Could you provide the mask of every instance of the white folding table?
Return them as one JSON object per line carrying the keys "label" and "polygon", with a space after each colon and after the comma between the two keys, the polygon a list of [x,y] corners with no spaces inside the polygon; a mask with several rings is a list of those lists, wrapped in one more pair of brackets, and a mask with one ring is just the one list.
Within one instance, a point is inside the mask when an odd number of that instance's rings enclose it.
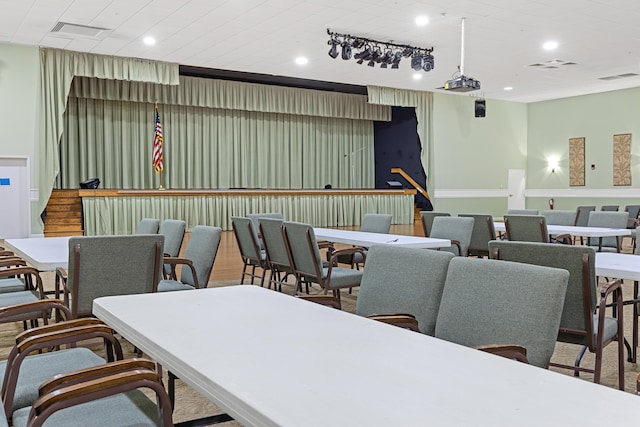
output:
{"label": "white folding table", "polygon": [[[256,286],[237,286],[187,291],[97,298],[94,302],[94,314],[147,354],[246,426],[322,427],[385,426],[516,426],[575,425],[586,426],[621,425],[635,422],[640,411],[640,399],[635,395],[454,344]],[[616,408],[612,410],[586,410],[570,411],[566,408]]]}
{"label": "white folding table", "polygon": [[313,228],[317,239],[322,240],[326,240],[331,242],[349,244],[359,246],[369,247],[375,245],[389,245],[416,248],[438,248],[451,246],[450,240],[415,236],[399,235],[337,229],[321,228]]}
{"label": "white folding table", "polygon": [[69,236],[64,237],[28,238],[16,239],[5,239],[4,244],[5,248],[13,252],[39,271],[54,271],[59,267],[67,269],[68,265],[68,246]]}
{"label": "white folding table", "polygon": [[[603,237],[630,236],[631,232],[629,229],[611,228],[591,227],[556,225],[547,225],[548,233],[554,235],[569,234],[573,236],[582,237],[590,237],[594,238]],[[505,232],[506,228],[504,222],[494,222],[495,232]]]}

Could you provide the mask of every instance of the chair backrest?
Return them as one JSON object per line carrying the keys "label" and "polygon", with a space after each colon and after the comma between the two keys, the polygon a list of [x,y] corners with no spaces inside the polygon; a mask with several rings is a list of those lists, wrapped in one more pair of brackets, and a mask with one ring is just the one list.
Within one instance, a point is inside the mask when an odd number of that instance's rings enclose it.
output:
{"label": "chair backrest", "polygon": [[259,236],[259,218],[266,218],[282,220],[284,219],[282,213],[275,212],[273,213],[259,213],[247,214],[246,217],[250,219],[252,224],[252,229],[256,240],[260,249],[264,249],[262,240]]}
{"label": "chair backrest", "polygon": [[158,233],[165,236],[164,253],[172,257],[177,257],[179,254],[185,234],[186,222],[182,220],[167,219],[163,221]]}
{"label": "chair backrest", "polygon": [[254,228],[251,219],[244,217],[231,217],[233,231],[241,253],[242,257],[246,259],[252,260],[260,264],[261,262],[260,247],[258,241],[257,236],[254,232]]}
{"label": "chair backrest", "polygon": [[545,218],[547,225],[553,225],[574,226],[576,219],[576,211],[572,210],[543,210],[541,213]]}
{"label": "chair backrest", "polygon": [[157,291],[157,283],[161,278],[163,235],[155,235],[136,235],[73,237],[69,238],[68,280],[67,285],[71,292],[71,309],[74,317],[91,315],[93,299],[104,296],[137,294]]}
{"label": "chair backrest", "polygon": [[595,211],[596,207],[594,206],[577,206],[576,213],[575,226],[587,226],[589,215],[590,212]]}
{"label": "chair backrest", "polygon": [[283,221],[278,219],[264,218],[259,218],[259,227],[262,237],[266,254],[266,257],[270,265],[277,268],[281,271],[292,272],[291,266],[282,232],[282,225]]}
{"label": "chair backrest", "polygon": [[294,222],[283,221],[282,226],[282,231],[291,265],[295,272],[304,276],[321,280],[323,266],[321,256],[313,228],[310,224]]}
{"label": "chair backrest", "polygon": [[505,215],[504,218],[507,239],[511,241],[548,242],[549,240],[549,234],[546,225],[545,217],[541,215]]}
{"label": "chair backrest", "polygon": [[[591,211],[589,215],[587,226],[592,227],[615,228],[619,228],[626,229],[629,217],[627,212],[603,211]],[[588,238],[588,245],[593,247],[614,249],[619,252],[620,239],[616,237],[603,237],[600,244],[600,238]]]}
{"label": "chair backrest", "polygon": [[478,256],[489,256],[488,242],[496,239],[496,234],[492,215],[486,214],[459,214],[458,217],[470,217],[474,219],[474,225],[468,250],[469,255]]}
{"label": "chair backrest", "polygon": [[602,205],[601,207],[601,211],[618,211],[619,209],[619,205]]}
{"label": "chair backrest", "polygon": [[[184,258],[189,259],[193,264],[197,277],[198,283],[201,288],[206,288],[217,253],[220,242],[222,229],[218,227],[198,225],[193,228],[184,254]],[[183,267],[181,271],[180,278],[181,282],[195,287],[196,283],[193,277],[191,270]]]}
{"label": "chair backrest", "polygon": [[365,316],[375,314],[407,313],[415,316],[418,321],[420,331],[430,335],[434,335],[436,318],[449,263],[453,257],[452,253],[381,245],[375,245],[369,249],[366,263],[356,303],[356,314]]}
{"label": "chair backrest", "polygon": [[451,216],[450,213],[430,211],[420,211],[421,220],[425,237],[430,237],[430,234],[433,221],[434,218],[440,216]]}
{"label": "chair backrest", "polygon": [[[493,257],[504,260],[564,269],[569,271],[569,281],[560,324],[561,331],[558,340],[588,345],[593,345],[593,330],[592,315],[597,304],[597,283],[595,271],[595,252],[593,248],[579,245],[565,245],[525,242],[491,241],[489,245]],[[583,333],[572,333],[568,331],[583,331]]]}
{"label": "chair backrest", "polygon": [[474,218],[464,217],[457,217],[441,216],[433,219],[433,223],[429,237],[453,240],[459,241],[460,247],[453,244],[447,248],[441,248],[440,250],[449,252],[459,256],[467,256],[470,242],[475,222]]}
{"label": "chair backrest", "polygon": [[157,234],[159,229],[160,223],[159,219],[149,218],[143,218],[139,223],[135,231],[135,234]]}
{"label": "chair backrest", "polygon": [[629,219],[627,224],[627,228],[635,230],[638,224],[638,222],[633,220],[638,220],[640,216],[640,205],[627,205],[625,208],[625,212],[627,212],[629,216]]}
{"label": "chair backrest", "polygon": [[507,215],[521,215],[532,216],[539,215],[539,211],[538,210],[530,209],[510,209],[507,211]]}
{"label": "chair backrest", "polygon": [[554,350],[569,274],[566,270],[488,259],[466,258],[454,258],[450,263],[435,328],[435,337],[470,347],[495,344],[514,344],[526,347],[529,364],[547,368]]}
{"label": "chair backrest", "polygon": [[388,234],[389,232],[393,216],[390,214],[376,214],[368,213],[364,214],[360,228],[360,231],[365,232],[381,233]]}

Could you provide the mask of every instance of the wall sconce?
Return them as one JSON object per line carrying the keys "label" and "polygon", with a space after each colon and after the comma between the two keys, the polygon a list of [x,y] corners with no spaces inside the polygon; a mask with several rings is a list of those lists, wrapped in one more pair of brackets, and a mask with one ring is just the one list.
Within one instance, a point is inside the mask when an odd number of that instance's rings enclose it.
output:
{"label": "wall sconce", "polygon": [[548,169],[552,170],[551,171],[551,173],[555,173],[557,168],[558,170],[559,168],[559,160],[556,158],[550,158],[546,161],[548,161]]}

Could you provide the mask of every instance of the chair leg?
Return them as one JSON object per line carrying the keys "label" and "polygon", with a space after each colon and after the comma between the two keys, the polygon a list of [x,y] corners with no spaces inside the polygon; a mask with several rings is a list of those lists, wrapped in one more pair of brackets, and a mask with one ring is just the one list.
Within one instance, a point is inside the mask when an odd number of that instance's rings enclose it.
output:
{"label": "chair leg", "polygon": [[[582,346],[577,356],[576,357],[574,364],[575,367],[579,367],[581,360],[585,353],[587,349],[587,346]],[[578,377],[579,376],[579,372],[578,370],[574,370],[574,376]]]}
{"label": "chair leg", "polygon": [[595,354],[594,380],[594,383],[600,384],[601,377],[602,361],[602,348],[597,348]]}
{"label": "chair leg", "polygon": [[[638,333],[638,302],[633,302],[633,328],[632,335],[633,333],[632,340],[632,358],[631,362],[635,363],[637,359]],[[638,281],[634,281],[634,299],[638,299]]]}
{"label": "chair leg", "polygon": [[173,372],[168,371],[168,388],[167,392],[171,403],[172,411],[174,407],[175,409],[175,381],[177,377],[172,373]]}

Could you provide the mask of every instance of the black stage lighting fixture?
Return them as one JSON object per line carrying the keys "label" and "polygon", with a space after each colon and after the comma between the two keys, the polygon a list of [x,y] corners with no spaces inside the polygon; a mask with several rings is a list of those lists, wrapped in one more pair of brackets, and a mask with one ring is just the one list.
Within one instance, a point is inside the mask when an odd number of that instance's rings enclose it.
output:
{"label": "black stage lighting fixture", "polygon": [[422,63],[423,59],[422,55],[418,54],[417,54],[411,57],[411,66],[413,70],[418,71],[422,69]]}
{"label": "black stage lighting fixture", "polygon": [[399,68],[399,64],[403,56],[402,52],[398,51],[397,51],[394,56],[394,57],[392,61],[392,69],[397,69]]}
{"label": "black stage lighting fixture", "polygon": [[379,47],[375,47],[377,48],[373,51],[371,58],[372,61],[380,62],[381,57],[382,59],[383,54],[380,48]]}
{"label": "black stage lighting fixture", "polygon": [[428,54],[423,59],[423,63],[422,67],[425,72],[428,72],[434,69],[434,59],[432,55]]}
{"label": "black stage lighting fixture", "polygon": [[338,56],[338,52],[337,47],[338,43],[335,39],[330,41],[327,43],[331,44],[331,47],[328,53],[330,57],[334,59]]}
{"label": "black stage lighting fixture", "polygon": [[486,115],[486,101],[483,99],[479,99],[475,100],[475,117],[478,118],[485,117]]}
{"label": "black stage lighting fixture", "polygon": [[343,60],[347,60],[351,59],[352,53],[352,49],[351,45],[347,42],[346,41],[342,43],[342,51],[341,56]]}

